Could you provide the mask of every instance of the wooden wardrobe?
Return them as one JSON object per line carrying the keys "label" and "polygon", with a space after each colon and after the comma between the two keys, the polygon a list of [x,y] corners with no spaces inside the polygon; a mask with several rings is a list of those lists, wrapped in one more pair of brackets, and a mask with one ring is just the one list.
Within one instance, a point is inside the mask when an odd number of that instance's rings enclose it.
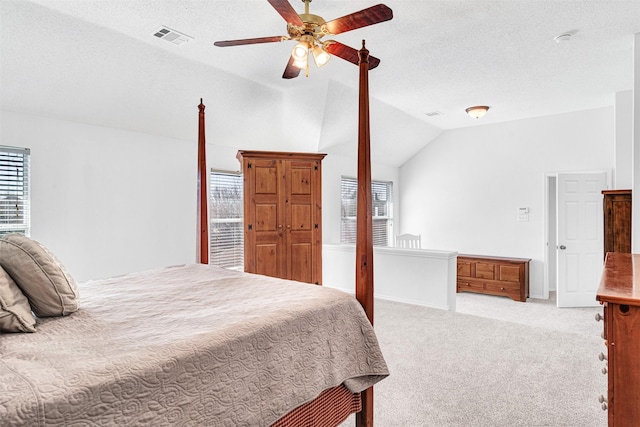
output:
{"label": "wooden wardrobe", "polygon": [[631,248],[632,194],[631,190],[602,190],[603,198],[604,236],[604,256],[609,252],[614,252],[631,253]]}
{"label": "wooden wardrobe", "polygon": [[247,272],[322,285],[321,163],[326,154],[239,150],[236,156],[242,165],[244,180],[244,265]]}

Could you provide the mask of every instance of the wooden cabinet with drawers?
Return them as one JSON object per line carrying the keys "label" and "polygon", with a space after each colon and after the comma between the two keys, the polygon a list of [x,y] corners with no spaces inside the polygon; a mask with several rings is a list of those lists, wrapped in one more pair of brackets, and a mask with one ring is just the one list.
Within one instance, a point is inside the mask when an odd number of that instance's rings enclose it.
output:
{"label": "wooden cabinet with drawers", "polygon": [[[595,298],[604,305],[604,338],[607,351],[600,353],[599,357],[605,365],[602,372],[608,374],[608,391],[601,395],[599,399],[603,409],[608,410],[608,425],[621,427],[628,426],[637,426],[640,419],[640,341],[640,290],[638,286],[640,275],[635,268],[640,262],[640,254],[612,253],[607,254],[600,285]],[[597,315],[596,319],[601,320],[602,316]]]}
{"label": "wooden cabinet with drawers", "polygon": [[529,267],[530,259],[465,255],[459,255],[457,259],[457,293],[466,291],[493,295],[506,296],[518,301],[525,302],[529,294]]}

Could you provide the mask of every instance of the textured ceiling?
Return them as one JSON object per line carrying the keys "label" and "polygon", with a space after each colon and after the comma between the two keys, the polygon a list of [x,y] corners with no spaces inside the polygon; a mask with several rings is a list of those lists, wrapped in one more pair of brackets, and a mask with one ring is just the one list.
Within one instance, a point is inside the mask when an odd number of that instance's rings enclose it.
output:
{"label": "textured ceiling", "polygon": [[[364,38],[371,55],[381,58],[381,65],[370,73],[370,95],[377,100],[422,121],[430,129],[442,130],[581,110],[613,105],[615,92],[631,89],[633,84],[632,54],[633,34],[640,32],[640,0],[437,0],[385,0],[395,15],[393,20],[331,37],[357,49]],[[13,64],[3,64],[3,78],[12,84],[19,83],[23,71],[35,62],[19,64],[25,54],[41,58],[43,68],[56,58],[68,56],[79,74],[90,73],[106,80],[113,72],[101,56],[112,55],[124,44],[141,49],[153,46],[158,63],[169,63],[177,57],[195,69],[229,72],[278,92],[287,93],[328,93],[326,87],[357,88],[357,67],[335,57],[322,69],[310,66],[309,76],[286,81],[281,77],[294,42],[220,48],[213,46],[213,41],[287,34],[285,21],[265,0],[203,1],[147,0],[2,0],[3,51]],[[376,4],[365,0],[313,0],[309,11],[330,20]],[[187,34],[194,39],[178,46],[152,36],[163,25]],[[63,87],[64,73],[43,72],[31,79],[46,79],[49,88]],[[483,119],[475,120],[463,113],[466,106],[489,105],[492,109]],[[46,40],[63,36],[67,41],[64,48],[48,46]],[[134,48],[128,48],[121,59],[135,65],[137,60]],[[553,37],[566,32],[574,34],[569,42],[557,44]],[[190,79],[189,75],[168,66],[167,72],[176,72],[175,79]],[[305,100],[300,105],[331,102],[325,98]],[[305,5],[299,0],[289,0],[300,14]],[[424,114],[435,111],[442,114],[433,118]],[[313,111],[324,111],[323,106],[313,105]],[[39,7],[33,13],[25,4]]]}
{"label": "textured ceiling", "polygon": [[[640,0],[518,0],[489,1],[485,0],[387,0],[386,4],[394,11],[394,20],[335,36],[336,40],[358,49],[364,38],[371,53],[382,60],[380,67],[371,73],[372,91],[377,98],[415,116],[434,111],[442,112],[442,116],[426,120],[441,128],[453,128],[469,125],[469,120],[464,114],[465,107],[478,104],[489,105],[493,109],[484,122],[509,120],[612,105],[613,93],[632,88],[632,35],[640,31]],[[310,68],[310,77],[288,82],[280,78],[294,42],[223,48],[213,47],[213,41],[287,34],[284,21],[265,0],[239,1],[104,0],[94,1],[36,0],[36,2],[95,24],[113,29],[145,42],[159,45],[173,53],[229,71],[258,82],[280,88],[309,84],[306,80],[328,78],[348,82],[354,79],[342,78],[343,74],[354,73],[353,66],[336,57],[323,69]],[[358,0],[314,0],[309,7],[311,12],[330,20],[370,6],[377,2]],[[187,44],[178,47],[150,36],[162,24],[195,37]],[[553,37],[568,31],[576,33],[569,43],[557,44]],[[299,14],[304,11],[304,4],[298,0],[290,1]]]}

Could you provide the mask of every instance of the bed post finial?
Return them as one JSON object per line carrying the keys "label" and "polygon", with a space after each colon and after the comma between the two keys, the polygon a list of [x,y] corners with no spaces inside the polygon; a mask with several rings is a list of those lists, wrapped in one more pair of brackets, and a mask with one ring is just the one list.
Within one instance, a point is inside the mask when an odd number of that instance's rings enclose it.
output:
{"label": "bed post finial", "polygon": [[[362,40],[362,48],[358,51],[359,59],[359,64],[363,63],[363,62],[368,64],[369,60],[369,51],[366,49],[365,44],[365,40]],[[367,69],[368,71],[368,66]]]}
{"label": "bed post finial", "polygon": [[198,149],[197,172],[197,221],[198,227],[196,239],[196,255],[198,263],[209,264],[209,228],[208,205],[208,195],[207,186],[208,180],[206,156],[205,125],[205,106],[201,97],[199,107]]}

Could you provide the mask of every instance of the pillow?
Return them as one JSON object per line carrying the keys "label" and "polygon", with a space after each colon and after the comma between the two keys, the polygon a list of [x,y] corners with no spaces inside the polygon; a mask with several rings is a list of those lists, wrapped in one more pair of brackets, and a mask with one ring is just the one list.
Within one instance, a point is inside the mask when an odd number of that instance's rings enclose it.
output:
{"label": "pillow", "polygon": [[38,242],[18,233],[4,235],[0,240],[0,264],[13,279],[26,296],[35,315],[41,317],[64,316],[76,311],[78,307],[78,301],[77,284],[65,269],[49,251]]}
{"label": "pillow", "polygon": [[0,267],[0,332],[36,332],[35,325],[36,321],[32,313],[28,300],[5,270]]}

